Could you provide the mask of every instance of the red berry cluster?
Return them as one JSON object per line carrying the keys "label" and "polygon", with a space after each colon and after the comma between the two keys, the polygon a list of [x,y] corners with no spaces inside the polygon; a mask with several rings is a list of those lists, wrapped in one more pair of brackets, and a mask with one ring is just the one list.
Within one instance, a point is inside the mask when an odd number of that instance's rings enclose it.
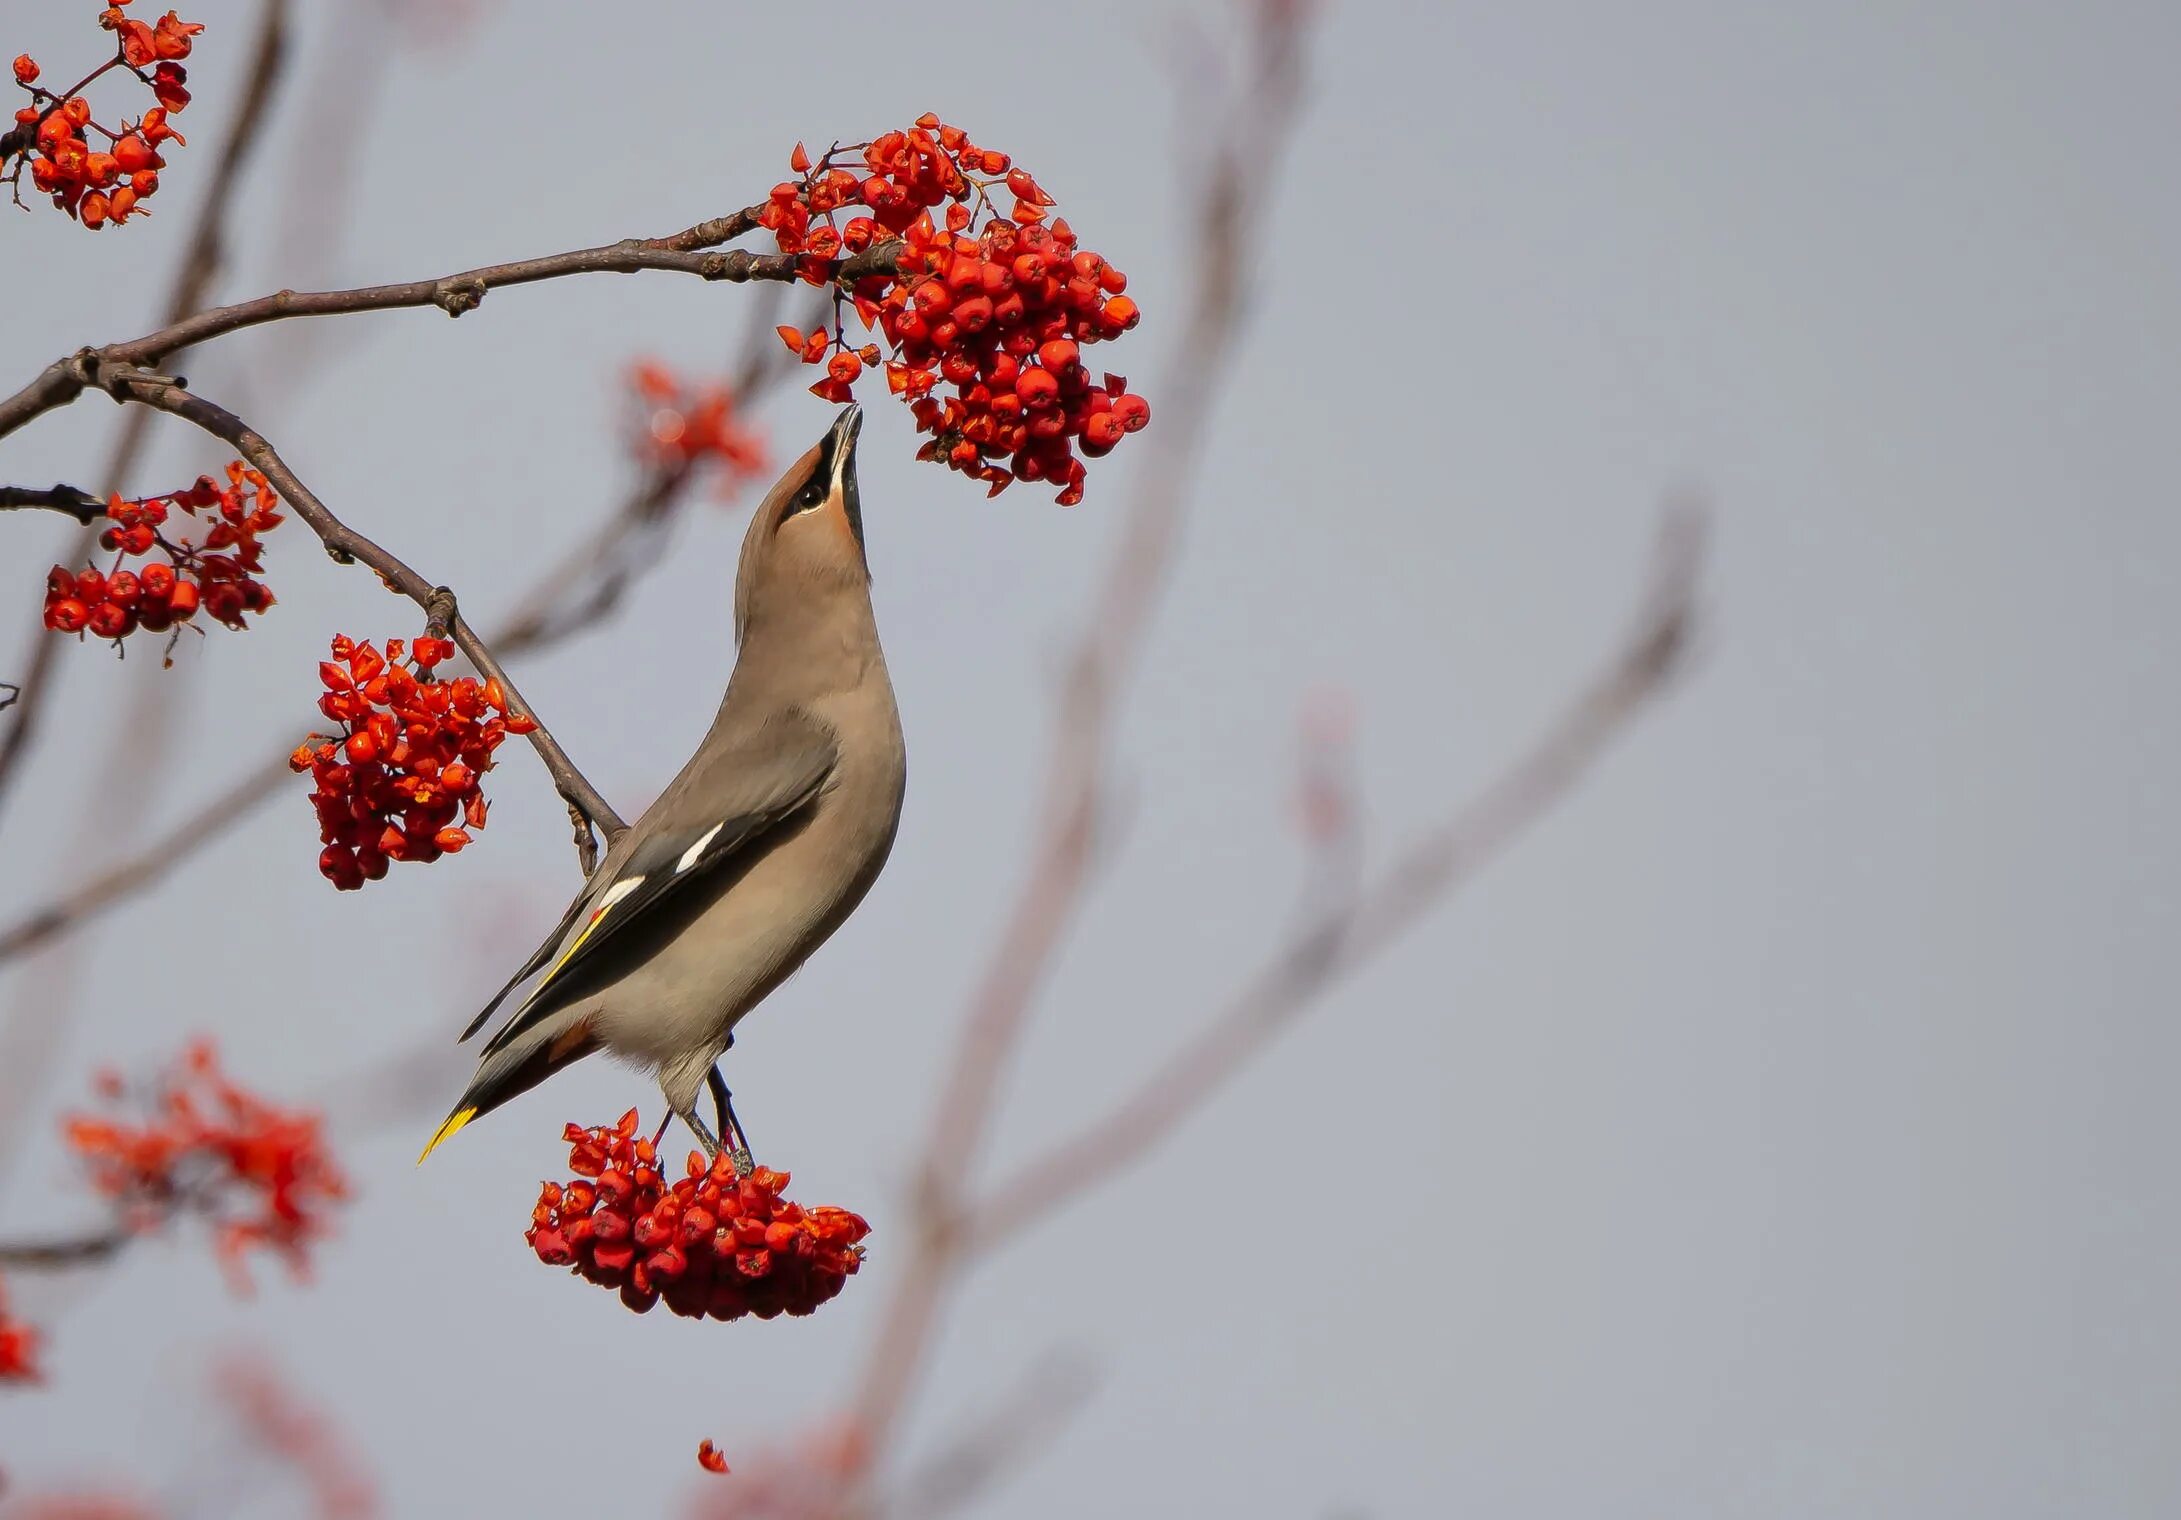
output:
{"label": "red berry cluster", "polygon": [[420,636],[407,651],[413,670],[404,664],[404,641],[389,638],[383,658],[374,645],[338,636],[332,642],[333,661],[320,663],[322,715],[343,726],[339,735],[315,735],[290,755],[291,770],[311,773],[323,845],[319,869],[339,889],[352,890],[384,876],[391,860],[429,862],[464,848],[486,821],[488,806],[478,780],[494,763],[494,752],[508,735],[534,732],[535,721],[510,710],[498,681],[466,677],[443,681],[433,671],[455,653],[451,641]]}
{"label": "red berry cluster", "polygon": [[[49,574],[43,620],[48,629],[118,640],[138,629],[160,633],[192,619],[201,605],[210,616],[232,628],[244,628],[247,614],[265,612],[275,601],[270,591],[256,576],[263,569],[259,536],[284,520],[264,474],[237,461],[228,465],[225,488],[206,475],[181,492],[131,501],[114,495],[105,512],[111,525],[100,534],[99,544],[116,555],[115,567],[103,574],[94,568],[73,572],[57,564]],[[175,506],[193,518],[201,509],[209,513],[210,526],[201,543],[168,540],[161,531]],[[124,560],[156,551],[165,556],[134,572],[121,567]]]}
{"label": "red berry cluster", "polygon": [[570,1123],[565,1132],[577,1181],[544,1184],[526,1238],[541,1262],[568,1267],[594,1283],[618,1289],[626,1306],[643,1313],[662,1300],[674,1314],[731,1321],[746,1316],[806,1315],[834,1296],[860,1265],[868,1224],[855,1213],[832,1207],[804,1208],[782,1197],[790,1175],[761,1167],[739,1177],[727,1152],[707,1168],[701,1155],[690,1152],[684,1179],[666,1183],[652,1141],[637,1136],[638,1116],[633,1108],[615,1126],[586,1129]]}
{"label": "red berry cluster", "polygon": [[[926,113],[907,131],[892,131],[867,144],[830,150],[815,166],[799,144],[790,160],[800,179],[776,185],[758,218],[814,284],[830,277],[832,258],[861,251],[891,235],[903,241],[896,272],[859,279],[852,298],[865,328],[879,327],[893,353],[886,361],[878,344],[849,345],[837,314],[831,334],[780,327],[779,337],[807,363],[827,363],[827,376],[809,388],[825,399],[844,402],[862,371],[883,365],[890,390],[910,402],[919,431],[932,435],[918,455],[984,480],[994,496],[1017,479],[1053,483],[1064,506],[1082,500],[1086,458],[1100,457],[1150,420],[1150,405],[1113,373],[1095,381],[1081,359],[1083,345],[1117,337],[1140,320],[1123,272],[1078,243],[1065,219],[1046,220],[1054,200],[1005,154],[974,145],[962,130]],[[837,155],[860,154],[862,172],[834,163]],[[1000,190],[1012,201],[1004,216],[993,199]],[[838,212],[860,208],[838,226]],[[953,394],[933,394],[942,380]]]}
{"label": "red berry cluster", "polygon": [[37,1360],[40,1336],[36,1328],[10,1317],[7,1310],[4,1280],[0,1280],[0,1382],[37,1382],[41,1375]]}
{"label": "red berry cluster", "polygon": [[763,436],[737,416],[736,396],[726,383],[691,384],[658,360],[642,359],[631,365],[627,382],[639,413],[632,435],[638,455],[653,469],[678,471],[715,464],[720,472],[719,487],[722,497],[767,472],[768,462]]}
{"label": "red berry cluster", "polygon": [[[101,27],[117,34],[117,53],[62,96],[39,87],[40,64],[27,54],[17,56],[12,66],[16,83],[29,92],[32,102],[15,112],[16,129],[0,142],[0,158],[21,154],[7,178],[19,198],[22,163],[28,161],[34,188],[51,196],[53,204],[91,229],[127,221],[158,188],[162,143],[186,141],[167,122],[190,103],[183,59],[204,25],[184,22],[171,10],[154,25],[129,18],[124,9],[131,0],[118,0],[100,14]],[[118,132],[96,123],[83,89],[116,67],[134,73],[159,102],[137,122],[123,121]],[[84,134],[87,129],[106,139],[105,148],[93,148]]]}
{"label": "red berry cluster", "polygon": [[[209,1041],[192,1045],[180,1066],[137,1095],[142,1123],[79,1114],[66,1121],[66,1139],[88,1166],[94,1186],[109,1198],[127,1229],[155,1230],[177,1213],[194,1213],[212,1222],[218,1254],[240,1290],[249,1289],[241,1259],[254,1248],[270,1248],[283,1256],[297,1276],[307,1268],[307,1247],[326,1232],[324,1212],[347,1196],[346,1181],[325,1148],[317,1115],[278,1108],[223,1076]],[[118,1077],[108,1073],[100,1082],[103,1096],[120,1100],[130,1095]]]}

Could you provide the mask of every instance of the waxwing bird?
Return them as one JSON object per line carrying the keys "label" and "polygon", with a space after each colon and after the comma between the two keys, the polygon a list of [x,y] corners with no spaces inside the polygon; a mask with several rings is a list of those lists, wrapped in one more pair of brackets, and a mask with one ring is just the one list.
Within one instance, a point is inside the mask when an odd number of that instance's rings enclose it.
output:
{"label": "waxwing bird", "polygon": [[[733,609],[739,656],[715,719],[698,749],[652,806],[611,845],[554,931],[461,1036],[468,1041],[529,977],[538,981],[482,1049],[477,1072],[423,1154],[467,1124],[598,1049],[655,1074],[667,1103],[714,1155],[724,1138],[748,1164],[718,1065],[738,1022],[807,959],[856,908],[880,872],[896,834],[906,780],[902,732],[873,617],[855,463],[861,408],[850,404],[823,438],[796,461],[755,510],[740,553]],[[696,1114],[697,1093],[709,1085],[722,1135],[715,1137]]]}

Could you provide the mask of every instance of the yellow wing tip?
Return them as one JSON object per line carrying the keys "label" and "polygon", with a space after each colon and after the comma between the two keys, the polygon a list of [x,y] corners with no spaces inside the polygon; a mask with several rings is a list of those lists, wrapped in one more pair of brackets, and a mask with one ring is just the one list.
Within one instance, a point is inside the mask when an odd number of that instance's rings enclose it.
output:
{"label": "yellow wing tip", "polygon": [[417,1164],[421,1166],[434,1150],[460,1130],[477,1115],[476,1108],[465,1108],[455,1112],[441,1125],[419,1156]]}

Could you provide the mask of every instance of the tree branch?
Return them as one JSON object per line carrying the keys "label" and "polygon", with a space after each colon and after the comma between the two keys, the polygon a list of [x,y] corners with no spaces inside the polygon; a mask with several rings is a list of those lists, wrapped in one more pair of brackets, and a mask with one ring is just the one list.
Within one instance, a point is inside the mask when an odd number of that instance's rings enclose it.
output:
{"label": "tree branch", "polygon": [[441,626],[480,673],[501,686],[509,711],[531,718],[537,725],[528,736],[564,799],[612,842],[627,825],[569,759],[562,746],[523,698],[496,656],[461,615],[453,591],[432,583],[393,554],[340,520],[294,473],[266,439],[233,414],[167,378],[102,363],[94,370],[97,383],[119,400],[138,402],[181,418],[222,439],[259,470],[314,532],[337,563],[360,562],[371,568],[388,588],[415,601],[434,625]]}
{"label": "tree branch", "polygon": [[[479,306],[488,290],[587,273],[631,273],[652,270],[689,274],[708,281],[798,280],[804,260],[798,256],[712,248],[708,245],[752,230],[759,208],[753,207],[659,238],[630,238],[617,243],[473,269],[433,279],[328,292],[303,293],[288,290],[186,317],[139,339],[85,350],[55,361],[32,382],[0,404],[0,438],[45,412],[75,400],[85,389],[112,389],[103,378],[122,370],[144,370],[162,364],[177,351],[241,329],[287,319],[435,306],[456,317]],[[828,280],[842,283],[893,270],[901,244],[886,239],[848,258],[830,261]]]}
{"label": "tree branch", "polygon": [[1109,1110],[993,1187],[964,1225],[970,1250],[987,1249],[1150,1152],[1342,977],[1380,954],[1432,908],[1468,882],[1565,796],[1637,713],[1669,683],[1687,649],[1704,534],[1704,520],[1694,508],[1669,512],[1641,615],[1604,670],[1582,690],[1533,746],[1463,809],[1413,843],[1378,877],[1321,909],[1302,930],[1244,981],[1209,1025]]}
{"label": "tree branch", "polygon": [[0,1267],[12,1270],[59,1270],[103,1262],[117,1254],[137,1236],[128,1231],[110,1228],[100,1232],[79,1237],[54,1239],[46,1241],[0,1242]]}
{"label": "tree branch", "polygon": [[87,526],[104,518],[106,508],[104,500],[73,486],[58,484],[50,488],[0,487],[0,509],[46,509],[66,515]]}

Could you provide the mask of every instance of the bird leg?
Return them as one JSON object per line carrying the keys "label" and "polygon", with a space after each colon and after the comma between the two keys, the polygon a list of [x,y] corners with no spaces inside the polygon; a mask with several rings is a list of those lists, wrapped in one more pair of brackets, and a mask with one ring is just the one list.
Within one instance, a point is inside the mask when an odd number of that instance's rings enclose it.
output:
{"label": "bird leg", "polygon": [[[715,1161],[721,1150],[721,1142],[697,1115],[693,1101],[685,1107],[674,1109],[674,1115],[682,1120],[696,1138],[708,1162]],[[663,1137],[664,1124],[660,1130]]]}
{"label": "bird leg", "polygon": [[707,1082],[712,1094],[721,1134],[732,1148],[731,1155],[738,1176],[746,1176],[755,1168],[746,1132],[732,1109],[730,1091],[716,1063],[707,1073]]}

